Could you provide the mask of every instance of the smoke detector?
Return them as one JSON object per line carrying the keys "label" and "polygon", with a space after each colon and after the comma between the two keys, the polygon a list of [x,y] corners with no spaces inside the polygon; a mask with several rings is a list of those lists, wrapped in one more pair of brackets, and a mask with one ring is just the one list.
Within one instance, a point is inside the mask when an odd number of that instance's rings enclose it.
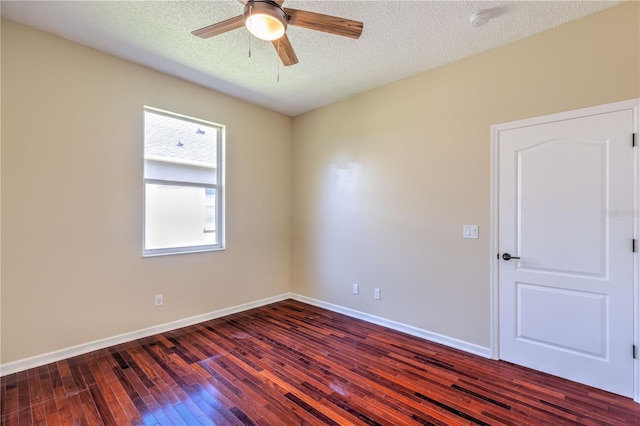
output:
{"label": "smoke detector", "polygon": [[484,25],[490,21],[491,17],[491,12],[488,10],[484,9],[478,11],[474,13],[470,16],[470,22],[473,27],[479,27]]}

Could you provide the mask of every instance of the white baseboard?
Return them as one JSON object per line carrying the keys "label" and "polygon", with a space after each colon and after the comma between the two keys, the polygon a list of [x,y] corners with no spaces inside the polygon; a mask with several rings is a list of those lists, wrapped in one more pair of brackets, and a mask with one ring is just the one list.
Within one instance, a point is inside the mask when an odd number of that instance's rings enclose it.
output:
{"label": "white baseboard", "polygon": [[159,325],[103,339],[4,364],[0,365],[0,377],[87,353],[119,344],[188,326],[277,302],[290,298],[305,303],[323,308],[418,337],[487,358],[490,358],[490,349],[484,347],[401,323],[372,315],[348,308],[293,293],[285,293],[280,295],[251,302]]}
{"label": "white baseboard", "polygon": [[339,313],[379,325],[417,337],[480,356],[484,358],[490,358],[490,348],[481,346],[415,327],[355,310],[293,293],[289,297],[295,300]]}
{"label": "white baseboard", "polygon": [[175,321],[107,338],[94,341],[36,356],[0,365],[0,376],[4,376],[10,374],[41,366],[64,359],[88,353],[97,350],[157,334],[177,329],[217,318],[251,309],[291,298],[291,293],[285,293],[280,295],[251,302]]}

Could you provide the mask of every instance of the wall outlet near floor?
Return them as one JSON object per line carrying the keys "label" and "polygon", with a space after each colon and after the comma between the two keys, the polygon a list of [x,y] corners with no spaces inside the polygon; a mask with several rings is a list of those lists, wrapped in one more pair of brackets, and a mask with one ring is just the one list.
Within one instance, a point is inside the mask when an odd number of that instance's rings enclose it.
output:
{"label": "wall outlet near floor", "polygon": [[163,304],[163,295],[161,294],[157,294],[159,295],[155,295],[154,306],[157,307],[162,306]]}
{"label": "wall outlet near floor", "polygon": [[379,300],[381,299],[381,293],[380,289],[376,288],[374,290],[374,299]]}
{"label": "wall outlet near floor", "polygon": [[352,290],[353,294],[359,294],[359,284],[354,283],[352,286]]}

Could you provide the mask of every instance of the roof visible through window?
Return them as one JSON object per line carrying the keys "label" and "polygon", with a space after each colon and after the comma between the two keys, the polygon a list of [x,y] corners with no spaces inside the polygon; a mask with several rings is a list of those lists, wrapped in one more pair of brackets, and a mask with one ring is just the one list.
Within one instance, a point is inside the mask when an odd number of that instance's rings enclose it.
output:
{"label": "roof visible through window", "polygon": [[145,158],[151,158],[156,160],[199,163],[206,167],[216,167],[216,151],[215,147],[218,129],[204,124],[171,117],[145,110]]}

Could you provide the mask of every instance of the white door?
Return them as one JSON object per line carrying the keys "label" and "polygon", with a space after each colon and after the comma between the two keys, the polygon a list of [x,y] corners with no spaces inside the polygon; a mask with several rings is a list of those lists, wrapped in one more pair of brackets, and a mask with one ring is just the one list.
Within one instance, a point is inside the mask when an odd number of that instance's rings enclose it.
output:
{"label": "white door", "polygon": [[631,142],[634,129],[634,110],[624,110],[548,122],[500,131],[498,136],[499,186],[499,255],[499,351],[501,359],[627,396],[633,396],[633,381],[634,256],[632,251],[634,195],[634,149]]}

